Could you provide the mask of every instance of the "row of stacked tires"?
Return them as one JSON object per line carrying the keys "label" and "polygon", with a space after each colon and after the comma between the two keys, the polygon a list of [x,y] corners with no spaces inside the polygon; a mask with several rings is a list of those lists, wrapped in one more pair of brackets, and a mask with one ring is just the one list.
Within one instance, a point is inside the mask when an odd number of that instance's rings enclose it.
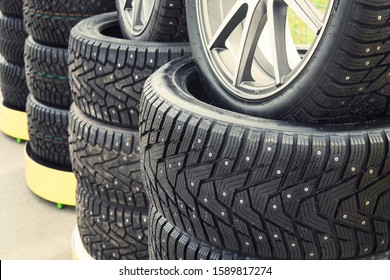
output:
{"label": "row of stacked tires", "polygon": [[26,180],[31,190],[40,196],[61,206],[62,204],[75,205],[74,193],[76,182],[71,171],[71,164],[68,140],[68,126],[69,112],[72,101],[68,73],[68,49],[69,35],[72,27],[82,20],[90,16],[114,10],[115,6],[112,1],[104,0],[95,1],[94,5],[88,5],[86,1],[75,1],[53,0],[49,1],[33,0],[26,0],[23,6],[25,26],[29,36],[25,45],[26,76],[30,94],[27,101],[27,106],[29,141],[27,146],[26,169]]}
{"label": "row of stacked tires", "polygon": [[[221,13],[231,10],[218,28],[213,26],[220,15],[212,13],[217,1],[153,1],[152,12],[138,2],[117,0],[119,23],[117,14],[101,15],[82,22],[72,30],[71,38],[69,71],[74,102],[71,112],[70,147],[74,170],[78,180],[76,209],[81,240],[88,253],[97,259],[389,259],[390,208],[388,131],[384,112],[371,110],[388,90],[389,77],[388,46],[389,25],[382,15],[389,9],[388,3],[377,1],[346,1],[337,6],[335,1],[329,1],[325,33],[334,38],[333,27],[343,31],[332,46],[324,47],[327,35],[323,35],[306,67],[298,67],[301,72],[286,85],[277,86],[290,78],[288,74],[281,79],[274,75],[278,94],[264,93],[255,76],[259,69],[250,74],[248,59],[261,63],[265,58],[257,57],[251,40],[251,50],[230,40],[229,33],[241,27],[245,3],[230,1]],[[164,29],[158,15],[183,15],[186,9],[192,58],[186,55],[190,52],[188,44],[153,42],[165,40],[157,34]],[[226,55],[227,50],[238,44],[247,56],[242,58],[237,73],[227,73],[237,54]],[[135,12],[137,3],[145,10],[151,24],[137,30],[136,19],[125,13]],[[168,26],[174,26],[182,34],[184,18],[167,19]],[[224,84],[235,75],[241,83]],[[328,59],[328,63],[319,65],[316,59]],[[217,35],[203,34],[214,28]],[[199,21],[208,12],[211,18]],[[256,95],[247,97],[252,87]],[[168,37],[169,41],[182,41],[174,37]],[[274,72],[287,70],[275,66]],[[361,16],[367,13],[373,16],[366,19]],[[367,106],[368,95],[372,99]]]}
{"label": "row of stacked tires", "polygon": [[[27,150],[31,160],[56,170],[68,171],[71,166],[77,179],[76,199],[77,233],[83,248],[90,257],[97,259],[385,259],[390,258],[390,168],[389,129],[387,123],[390,76],[389,3],[383,0],[328,1],[327,9],[322,12],[310,1],[228,1],[156,0],[152,1],[110,0],[85,1],[81,0],[24,0],[24,24],[30,36],[25,45],[26,76],[29,92],[27,107],[30,141]],[[294,10],[314,32],[316,36],[310,48],[297,50],[290,40],[286,20],[288,8]],[[0,10],[5,11],[9,1],[0,1]],[[267,28],[272,31],[262,37]]]}
{"label": "row of stacked tires", "polygon": [[[24,46],[27,35],[24,26],[23,20],[22,1],[8,1],[2,0],[0,3],[0,68],[0,86],[3,98],[0,110],[1,117],[0,120],[0,129],[6,133],[21,140],[28,138],[27,127],[27,122],[25,114],[28,91],[25,75],[24,62]],[[13,126],[22,126],[22,129],[14,129]],[[15,123],[10,124],[12,121]]]}

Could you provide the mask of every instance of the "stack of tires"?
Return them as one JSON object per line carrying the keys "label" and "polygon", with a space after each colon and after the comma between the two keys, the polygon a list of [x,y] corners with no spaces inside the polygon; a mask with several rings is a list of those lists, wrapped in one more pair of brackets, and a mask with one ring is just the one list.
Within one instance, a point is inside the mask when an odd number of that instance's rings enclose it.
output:
{"label": "stack of tires", "polygon": [[25,45],[25,69],[27,82],[30,94],[27,101],[28,127],[30,141],[26,149],[26,176],[27,184],[32,191],[45,199],[56,203],[60,207],[64,205],[75,205],[75,195],[76,181],[71,169],[71,164],[68,141],[68,120],[70,106],[72,102],[69,84],[68,71],[68,55],[67,50],[70,32],[71,28],[83,19],[96,14],[114,10],[116,5],[110,0],[96,0],[92,6],[89,0],[25,0],[23,6],[25,26],[29,36]]}
{"label": "stack of tires", "polygon": [[[389,259],[390,241],[390,131],[389,123],[390,47],[389,1],[328,1],[326,10],[322,13],[309,1],[198,1],[186,0],[187,19],[193,58],[181,58],[161,68],[146,82],[140,108],[141,169],[151,205],[149,229],[150,258],[155,259]],[[315,34],[313,43],[305,49],[295,47],[286,23],[288,9],[292,9]]]}
{"label": "stack of tires", "polygon": [[19,140],[28,140],[26,106],[28,91],[26,83],[24,67],[24,45],[27,35],[24,28],[23,17],[22,0],[16,0],[12,1],[6,0],[0,0],[0,54],[3,58],[0,58],[0,87],[3,97],[3,101],[0,107],[0,130],[4,133]]}
{"label": "stack of tires", "polygon": [[[70,112],[70,149],[73,169],[78,181],[76,209],[78,226],[73,238],[74,254],[76,258],[88,255],[95,259],[130,259],[135,260],[148,259],[148,224],[149,204],[141,176],[140,165],[140,148],[138,128],[140,96],[146,79],[161,66],[174,59],[190,54],[189,44],[183,42],[187,37],[183,0],[165,1],[129,1],[117,0],[118,13],[109,13],[89,18],[81,22],[72,30],[69,48],[69,70],[71,89],[74,102]],[[83,248],[77,248],[77,244],[81,244]]]}

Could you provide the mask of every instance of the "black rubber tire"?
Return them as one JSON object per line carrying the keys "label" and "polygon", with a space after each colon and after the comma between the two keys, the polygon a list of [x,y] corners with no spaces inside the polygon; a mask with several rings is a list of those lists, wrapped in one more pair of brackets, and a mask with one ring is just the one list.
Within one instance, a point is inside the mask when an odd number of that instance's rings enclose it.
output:
{"label": "black rubber tire", "polygon": [[337,1],[334,7],[323,37],[312,58],[304,69],[293,82],[273,97],[261,101],[253,102],[241,99],[221,85],[208,62],[205,50],[202,46],[196,14],[196,1],[186,0],[187,24],[193,55],[200,73],[202,82],[216,105],[234,111],[256,116],[305,123],[331,124],[342,123],[359,123],[383,118],[390,115],[390,88],[389,84],[390,62],[389,58],[390,50],[390,3],[386,0],[365,0]]}
{"label": "black rubber tire", "polygon": [[23,0],[0,0],[0,11],[5,15],[17,17],[22,18],[23,16]]}
{"label": "black rubber tire", "polygon": [[8,61],[0,60],[0,87],[3,98],[3,104],[10,108],[17,109],[15,110],[25,111],[26,105],[27,97],[29,93],[26,82],[25,75],[25,71],[23,67],[6,62]]}
{"label": "black rubber tire", "polygon": [[30,145],[32,152],[43,160],[53,164],[65,167],[70,167],[71,165],[68,140],[68,110],[62,110],[47,106],[39,102],[30,94],[28,97],[27,102],[28,127],[29,133]]}
{"label": "black rubber tire", "polygon": [[146,41],[163,42],[184,42],[188,41],[187,22],[186,24],[185,5],[184,0],[156,0],[154,8],[150,17],[150,20],[141,34],[135,36],[131,31],[131,27],[128,22],[119,2],[125,0],[116,0],[116,4],[119,18],[120,27],[125,38],[132,40]]}
{"label": "black rubber tire", "polygon": [[11,17],[0,14],[0,54],[9,62],[20,66],[24,66],[24,45],[27,34],[24,29],[23,19],[14,17]]}
{"label": "black rubber tire", "polygon": [[115,1],[111,0],[94,0],[92,4],[90,0],[25,0],[23,5],[25,25],[28,32],[36,41],[45,44],[56,46],[67,47],[71,29],[80,21],[88,17],[98,14],[111,11],[115,11]]}
{"label": "black rubber tire", "polygon": [[[238,255],[233,253],[216,247],[210,244],[203,242],[197,238],[190,235],[181,229],[175,226],[165,219],[159,212],[152,208],[150,213],[149,234],[149,254],[151,259],[158,260],[235,260],[254,259],[252,258]],[[389,251],[367,258],[363,258],[366,260],[390,260],[390,251]]]}
{"label": "black rubber tire", "polygon": [[142,209],[148,209],[148,201],[143,186],[140,169],[139,140],[139,135],[138,130],[126,130],[101,123],[83,114],[74,104],[70,112],[69,139],[73,170],[81,187],[91,193],[96,197],[114,203]]}
{"label": "black rubber tire", "polygon": [[92,17],[80,23],[72,30],[69,49],[69,70],[71,90],[75,104],[86,114],[102,121],[124,127],[138,127],[140,97],[145,80],[158,68],[171,60],[190,53],[189,43],[165,43],[143,42],[127,40],[121,38],[118,21],[116,12]]}
{"label": "black rubber tire", "polygon": [[112,203],[102,200],[98,198],[81,188],[77,188],[77,195],[76,210],[78,227],[83,244],[88,253],[95,259],[114,260],[124,259],[137,260],[144,260],[148,259],[148,211]]}
{"label": "black rubber tire", "polygon": [[332,126],[326,127],[302,126],[253,117],[217,108],[197,100],[193,95],[202,94],[193,61],[187,58],[169,63],[158,71],[146,82],[141,103],[140,127],[141,145],[141,168],[145,186],[150,194],[149,200],[167,220],[203,241],[236,253],[259,258],[288,259],[341,259],[362,258],[389,250],[390,240],[390,129],[386,121],[359,127]]}
{"label": "black rubber tire", "polygon": [[36,42],[30,37],[26,40],[25,51],[25,67],[27,83],[31,94],[40,102],[53,107],[69,109],[72,102],[69,83],[68,70],[68,56],[66,48],[61,48],[46,46]]}

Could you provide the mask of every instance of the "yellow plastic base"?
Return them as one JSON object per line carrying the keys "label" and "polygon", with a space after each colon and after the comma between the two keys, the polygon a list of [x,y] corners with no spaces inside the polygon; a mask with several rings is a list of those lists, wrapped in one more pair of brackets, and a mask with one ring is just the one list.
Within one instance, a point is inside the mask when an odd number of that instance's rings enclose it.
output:
{"label": "yellow plastic base", "polygon": [[25,168],[27,185],[32,192],[46,200],[56,203],[58,208],[62,208],[63,205],[75,206],[76,202],[76,191],[77,181],[73,172],[69,171],[58,170],[44,165],[33,160],[28,153],[28,145],[27,143],[25,153]]}
{"label": "yellow plastic base", "polygon": [[72,234],[72,259],[75,260],[94,260],[88,253],[85,249],[82,243],[82,241],[79,232],[78,227],[76,226],[73,231]]}
{"label": "yellow plastic base", "polygon": [[23,111],[14,110],[7,107],[2,104],[0,106],[0,130],[5,134],[17,139],[24,140],[29,140],[28,131],[28,126],[27,113]]}

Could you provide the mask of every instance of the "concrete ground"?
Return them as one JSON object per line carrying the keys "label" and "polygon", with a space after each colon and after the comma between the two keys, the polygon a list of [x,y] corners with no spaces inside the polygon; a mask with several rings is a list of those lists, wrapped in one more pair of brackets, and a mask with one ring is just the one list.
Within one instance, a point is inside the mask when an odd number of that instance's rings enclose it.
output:
{"label": "concrete ground", "polygon": [[[71,239],[72,231],[76,224],[76,217],[74,207],[66,207],[63,209],[57,209],[56,204],[44,200],[32,193],[27,186],[25,182],[24,155],[25,143],[18,144],[15,139],[7,136],[0,132],[0,259],[5,260],[49,260],[53,259],[68,260],[72,257]],[[2,99],[0,96],[0,103]]]}

